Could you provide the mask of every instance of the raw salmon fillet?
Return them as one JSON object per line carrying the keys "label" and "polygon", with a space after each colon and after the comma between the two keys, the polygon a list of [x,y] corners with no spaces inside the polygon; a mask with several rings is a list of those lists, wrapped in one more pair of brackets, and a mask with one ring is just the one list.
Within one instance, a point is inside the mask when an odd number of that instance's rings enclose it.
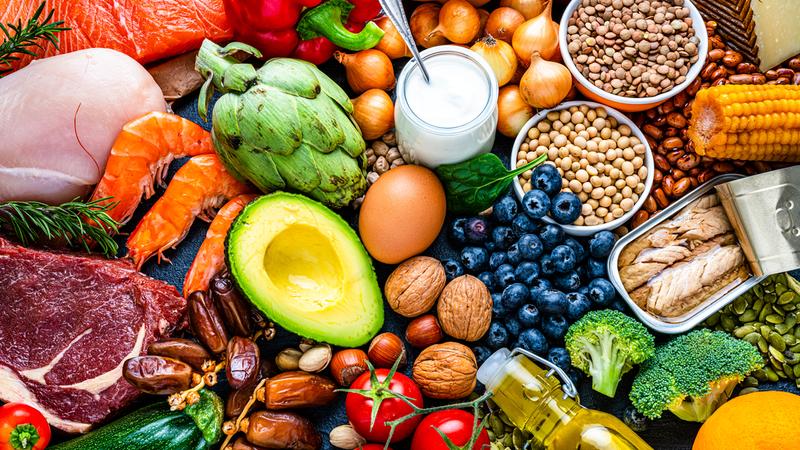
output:
{"label": "raw salmon fillet", "polygon": [[[59,33],[59,50],[47,43],[44,50],[38,49],[38,57],[95,47],[111,48],[127,54],[143,64],[198,48],[205,37],[219,42],[232,38],[232,30],[225,16],[223,0],[46,0],[45,12],[55,8],[54,20],[63,20],[71,30]],[[0,0],[0,23],[16,23],[20,19],[24,24],[33,14],[42,0]],[[27,57],[15,64],[14,68],[22,67],[32,59]]]}

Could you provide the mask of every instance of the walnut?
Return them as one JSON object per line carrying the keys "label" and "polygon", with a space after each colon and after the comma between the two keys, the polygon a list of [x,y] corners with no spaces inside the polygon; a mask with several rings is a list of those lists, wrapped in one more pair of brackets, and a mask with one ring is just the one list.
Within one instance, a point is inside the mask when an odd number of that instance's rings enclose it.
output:
{"label": "walnut", "polygon": [[477,361],[471,349],[461,344],[454,342],[446,342],[428,347],[421,352],[414,363],[412,371],[412,377],[419,386],[424,395],[437,399],[458,399],[470,395],[476,386]]}
{"label": "walnut", "polygon": [[418,256],[409,259],[400,264],[391,274],[387,280],[384,289],[387,300],[392,310],[405,317],[416,317],[430,310],[445,287],[446,277],[443,266],[437,259],[424,256]]}
{"label": "walnut", "polygon": [[477,341],[488,331],[491,321],[493,304],[490,293],[485,285],[478,279],[470,275],[464,275],[451,281],[444,289],[439,300],[437,308],[438,316],[443,330],[447,334],[457,339],[468,341]]}

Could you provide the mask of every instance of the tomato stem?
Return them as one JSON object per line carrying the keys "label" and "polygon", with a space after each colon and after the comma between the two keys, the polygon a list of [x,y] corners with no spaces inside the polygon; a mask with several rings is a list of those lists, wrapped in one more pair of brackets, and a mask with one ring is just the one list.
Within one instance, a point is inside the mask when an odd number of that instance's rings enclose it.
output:
{"label": "tomato stem", "polygon": [[40,436],[37,429],[31,423],[26,423],[15,426],[10,435],[9,442],[13,449],[18,450],[31,450],[39,440]]}

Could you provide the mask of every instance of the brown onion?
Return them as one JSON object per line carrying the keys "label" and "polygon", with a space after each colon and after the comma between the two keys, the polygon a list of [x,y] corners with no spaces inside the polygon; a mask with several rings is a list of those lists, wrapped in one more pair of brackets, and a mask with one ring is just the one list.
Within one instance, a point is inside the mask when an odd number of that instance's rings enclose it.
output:
{"label": "brown onion", "polygon": [[511,45],[506,42],[497,40],[490,35],[478,40],[470,49],[483,57],[492,69],[496,76],[499,87],[507,84],[513,77],[517,68],[517,58]]}
{"label": "brown onion", "polygon": [[497,130],[506,137],[516,137],[525,124],[534,114],[533,108],[525,102],[520,93],[518,85],[507,85],[500,89],[498,97],[498,119]]}
{"label": "brown onion", "polygon": [[352,100],[354,109],[353,116],[360,129],[365,140],[373,140],[379,138],[393,128],[394,124],[394,107],[391,99],[387,93],[380,89],[369,89],[357,98]]}
{"label": "brown onion", "polygon": [[551,108],[557,105],[569,94],[572,87],[572,78],[570,72],[564,65],[543,59],[538,52],[533,52],[530,65],[520,81],[520,93],[525,102],[536,108]]}
{"label": "brown onion", "polygon": [[437,26],[429,35],[429,37],[441,34],[451,42],[459,44],[466,44],[474,40],[480,31],[480,16],[476,8],[465,0],[448,0],[441,8],[439,15],[439,22]]}
{"label": "brown onion", "polygon": [[381,51],[387,55],[391,59],[395,59],[403,57],[411,57],[412,54],[403,40],[400,34],[390,19],[385,15],[373,21],[384,31],[384,35],[374,49]]}
{"label": "brown onion", "polygon": [[527,21],[528,20],[537,16],[544,10],[549,2],[548,0],[500,0],[500,7],[509,7],[521,13]]}
{"label": "brown onion", "polygon": [[434,3],[424,3],[415,9],[410,18],[409,22],[413,37],[418,44],[425,48],[430,48],[435,46],[447,44],[448,42],[447,38],[440,34],[436,34],[432,33],[439,23],[439,15],[441,7]]}
{"label": "brown onion", "polygon": [[476,39],[482,36],[484,29],[485,31],[486,24],[490,15],[488,11],[484,9],[479,8],[477,9],[479,16],[479,31],[477,35],[476,34]]}
{"label": "brown onion", "polygon": [[396,80],[393,67],[391,61],[387,55],[380,51],[372,49],[368,49],[352,54],[348,54],[338,51],[334,53],[335,59],[345,66],[347,82],[354,91],[359,94],[373,88],[385,90],[393,88]]}
{"label": "brown onion", "polygon": [[551,16],[552,10],[552,2],[548,2],[546,8],[537,16],[521,24],[514,33],[512,39],[512,45],[518,57],[520,62],[527,66],[529,63],[531,54],[538,51],[542,58],[549,59],[554,56],[558,49],[558,24],[552,20]]}
{"label": "brown onion", "polygon": [[510,43],[515,30],[525,21],[524,16],[518,11],[509,7],[501,7],[494,10],[490,15],[486,24],[485,29],[487,34],[492,36],[497,39]]}

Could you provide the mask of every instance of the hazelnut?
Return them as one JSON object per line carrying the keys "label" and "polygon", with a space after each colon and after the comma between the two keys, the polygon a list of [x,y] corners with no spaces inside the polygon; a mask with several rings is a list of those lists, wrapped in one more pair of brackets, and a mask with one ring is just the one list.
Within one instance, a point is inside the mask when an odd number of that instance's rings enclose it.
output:
{"label": "hazelnut", "polygon": [[300,370],[313,373],[320,372],[327,368],[332,358],[332,352],[330,346],[327,344],[317,344],[307,350],[299,359],[298,366]]}
{"label": "hazelnut", "polygon": [[330,432],[329,437],[331,445],[335,447],[349,450],[352,449],[360,448],[366,443],[366,439],[357,433],[351,425],[347,424],[345,425],[341,425],[336,427]]}
{"label": "hazelnut", "polygon": [[491,323],[492,309],[493,304],[489,290],[479,279],[470,275],[464,275],[451,281],[444,289],[440,297],[437,308],[439,320],[445,333],[457,339],[468,341],[477,341],[486,333]]}
{"label": "hazelnut", "polygon": [[424,395],[437,399],[458,399],[470,395],[476,386],[477,362],[472,350],[461,344],[453,342],[446,342],[428,347],[421,352],[414,363],[412,371],[412,377],[419,386]]}
{"label": "hazelnut", "polygon": [[278,353],[278,354],[275,358],[275,362],[277,366],[280,371],[288,371],[297,370],[299,367],[299,362],[300,358],[303,354],[302,352],[294,348],[287,348]]}
{"label": "hazelnut", "polygon": [[359,349],[345,349],[334,354],[330,365],[333,378],[341,385],[347,387],[360,375],[368,370],[367,362],[368,358],[366,353]]}
{"label": "hazelnut", "polygon": [[399,314],[406,317],[416,317],[431,309],[445,286],[446,278],[443,266],[437,259],[425,256],[418,256],[409,259],[400,264],[390,275],[385,284],[385,294],[390,307]]}
{"label": "hazelnut", "polygon": [[400,359],[399,368],[406,364],[406,352],[402,340],[396,335],[390,332],[385,332],[374,337],[368,348],[368,355],[369,359],[375,367],[387,368],[392,367],[399,357]]}
{"label": "hazelnut", "polygon": [[419,317],[411,321],[407,327],[405,337],[407,342],[412,346],[416,348],[424,348],[439,342],[442,340],[443,336],[442,330],[435,316],[428,314]]}

